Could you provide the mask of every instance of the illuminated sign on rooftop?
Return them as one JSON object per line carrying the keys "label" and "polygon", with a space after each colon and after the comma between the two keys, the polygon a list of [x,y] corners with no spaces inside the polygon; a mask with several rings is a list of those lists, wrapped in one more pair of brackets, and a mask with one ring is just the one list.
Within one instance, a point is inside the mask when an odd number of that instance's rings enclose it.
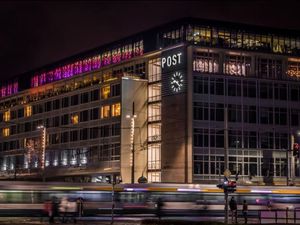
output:
{"label": "illuminated sign on rooftop", "polygon": [[85,58],[56,68],[39,74],[34,75],[31,79],[31,87],[37,87],[49,83],[84,73],[96,70],[108,65],[115,64],[138,56],[143,55],[144,49],[143,40],[140,40],[111,50],[105,51],[101,53],[94,56]]}

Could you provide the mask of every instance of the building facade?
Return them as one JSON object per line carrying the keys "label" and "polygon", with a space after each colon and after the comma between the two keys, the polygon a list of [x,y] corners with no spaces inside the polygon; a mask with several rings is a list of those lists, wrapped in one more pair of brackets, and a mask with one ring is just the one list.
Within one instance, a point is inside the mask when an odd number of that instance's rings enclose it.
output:
{"label": "building facade", "polygon": [[141,33],[133,36],[16,77],[1,84],[0,115],[1,136],[0,141],[0,166],[2,179],[30,180],[43,178],[47,180],[97,182],[104,181],[104,176],[113,174],[120,176],[125,183],[138,182],[138,178],[142,176],[147,177],[148,182],[166,182],[189,183],[214,182],[223,176],[225,156],[228,160],[228,167],[232,174],[240,174],[243,183],[283,184],[288,181],[297,182],[300,175],[299,159],[291,152],[293,144],[298,141],[298,134],[300,119],[300,32],[265,28],[239,24],[185,18]]}

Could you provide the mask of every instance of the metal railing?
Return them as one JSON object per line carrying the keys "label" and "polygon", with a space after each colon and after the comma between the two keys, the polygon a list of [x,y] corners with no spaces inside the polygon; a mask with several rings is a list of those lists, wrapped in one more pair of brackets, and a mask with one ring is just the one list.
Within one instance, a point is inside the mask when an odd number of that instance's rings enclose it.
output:
{"label": "metal railing", "polygon": [[300,208],[296,208],[292,209],[287,208],[285,209],[277,209],[263,210],[259,211],[259,220],[260,224],[265,223],[284,223],[286,224],[291,223],[295,224],[299,223],[300,219]]}

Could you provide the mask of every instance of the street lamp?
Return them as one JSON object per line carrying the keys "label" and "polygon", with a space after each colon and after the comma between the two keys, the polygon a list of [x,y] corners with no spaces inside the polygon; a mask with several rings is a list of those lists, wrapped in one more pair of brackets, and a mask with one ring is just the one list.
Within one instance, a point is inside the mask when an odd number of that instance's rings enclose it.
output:
{"label": "street lamp", "polygon": [[45,158],[46,142],[46,127],[42,125],[41,125],[36,128],[42,131],[41,142],[41,151],[42,149],[41,156],[41,166],[43,178],[43,181],[45,181]]}
{"label": "street lamp", "polygon": [[131,120],[130,125],[130,141],[131,159],[130,163],[131,169],[131,183],[133,184],[135,179],[134,178],[135,160],[134,140],[134,136],[135,120],[137,117],[138,116],[134,114],[134,102],[133,105],[133,111],[132,115],[126,115],[126,118]]}

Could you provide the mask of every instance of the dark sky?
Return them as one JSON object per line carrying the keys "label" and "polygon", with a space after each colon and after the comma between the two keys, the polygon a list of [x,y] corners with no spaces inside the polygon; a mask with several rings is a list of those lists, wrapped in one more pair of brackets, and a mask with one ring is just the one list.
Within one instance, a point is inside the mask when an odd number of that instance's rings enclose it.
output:
{"label": "dark sky", "polygon": [[300,30],[300,23],[299,2],[288,0],[281,1],[269,0],[262,1],[250,0],[218,0],[204,0],[202,1],[91,1],[42,2],[36,1],[0,2],[0,80],[6,79],[15,75],[23,73],[78,53],[122,38],[146,29],[183,17],[191,16],[195,17],[244,23]]}

